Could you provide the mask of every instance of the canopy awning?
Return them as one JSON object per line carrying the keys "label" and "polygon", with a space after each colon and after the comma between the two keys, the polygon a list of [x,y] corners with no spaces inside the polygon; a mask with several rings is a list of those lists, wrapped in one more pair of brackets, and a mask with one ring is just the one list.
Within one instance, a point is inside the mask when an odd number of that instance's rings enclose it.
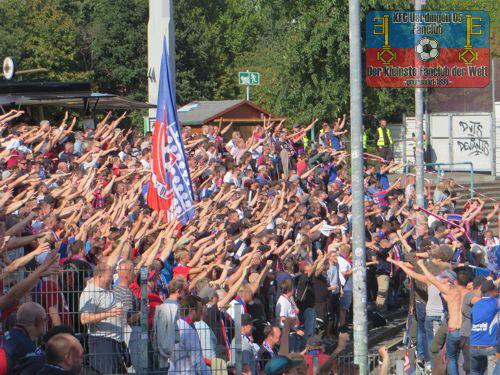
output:
{"label": "canopy awning", "polygon": [[89,110],[139,109],[143,109],[156,108],[156,105],[151,104],[111,94],[90,92],[90,84],[84,83],[32,82],[16,82],[14,83],[4,83],[0,85],[0,106],[7,106],[49,105]]}
{"label": "canopy awning", "polygon": [[70,108],[85,109],[86,107],[92,110],[135,109],[146,109],[157,107],[151,104],[138,101],[131,99],[110,94],[92,93],[84,93],[78,94],[72,93],[70,94],[58,94],[40,95],[36,94],[18,95],[0,95],[0,105],[4,106],[9,105],[14,106],[37,105],[52,105]]}

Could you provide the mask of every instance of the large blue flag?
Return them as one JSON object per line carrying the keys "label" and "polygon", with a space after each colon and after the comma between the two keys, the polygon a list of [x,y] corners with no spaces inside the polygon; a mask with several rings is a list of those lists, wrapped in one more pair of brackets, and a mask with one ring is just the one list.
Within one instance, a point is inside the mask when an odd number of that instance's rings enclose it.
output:
{"label": "large blue flag", "polygon": [[153,133],[152,152],[152,172],[147,197],[148,204],[152,209],[166,211],[169,221],[177,219],[185,225],[194,215],[194,207],[193,203],[194,197],[186,154],[183,146],[176,106],[175,86],[173,80],[164,36],[163,43],[163,50],[160,69],[159,88],[156,119]]}

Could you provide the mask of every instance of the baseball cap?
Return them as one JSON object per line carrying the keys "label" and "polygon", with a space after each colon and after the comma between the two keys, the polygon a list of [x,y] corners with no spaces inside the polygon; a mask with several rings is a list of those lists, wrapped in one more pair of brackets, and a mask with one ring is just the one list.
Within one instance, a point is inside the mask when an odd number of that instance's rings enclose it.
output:
{"label": "baseball cap", "polygon": [[302,362],[300,361],[292,360],[286,356],[279,355],[267,362],[264,370],[265,374],[270,375],[279,375],[284,373],[295,367],[299,366]]}

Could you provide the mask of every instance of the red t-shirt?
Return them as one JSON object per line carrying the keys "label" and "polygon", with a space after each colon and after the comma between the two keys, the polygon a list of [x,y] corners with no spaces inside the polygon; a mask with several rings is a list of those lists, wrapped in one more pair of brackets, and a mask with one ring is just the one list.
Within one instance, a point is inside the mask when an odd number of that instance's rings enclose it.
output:
{"label": "red t-shirt", "polygon": [[39,295],[38,299],[46,311],[49,318],[49,327],[53,327],[49,312],[49,308],[57,305],[58,312],[61,320],[61,324],[72,326],[72,321],[69,310],[68,310],[63,296],[57,284],[50,280],[43,280],[40,287],[39,292],[38,290]]}
{"label": "red t-shirt", "polygon": [[[319,368],[329,359],[329,356],[319,351],[318,350],[318,354],[314,355],[308,354],[305,355],[306,360],[308,369],[308,375],[312,375],[318,372]],[[318,358],[317,362],[313,360],[316,356]],[[318,368],[313,368],[316,367]]]}
{"label": "red t-shirt", "polygon": [[148,292],[148,326],[149,332],[151,332],[153,327],[153,321],[155,314],[155,308],[163,303],[163,302],[160,296],[156,293]]}
{"label": "red t-shirt", "polygon": [[183,276],[187,279],[189,278],[189,273],[191,269],[191,267],[182,265],[179,265],[173,268],[173,277],[180,276],[178,275]]}
{"label": "red t-shirt", "polygon": [[300,176],[307,171],[307,163],[304,161],[300,161],[296,163],[297,173]]}

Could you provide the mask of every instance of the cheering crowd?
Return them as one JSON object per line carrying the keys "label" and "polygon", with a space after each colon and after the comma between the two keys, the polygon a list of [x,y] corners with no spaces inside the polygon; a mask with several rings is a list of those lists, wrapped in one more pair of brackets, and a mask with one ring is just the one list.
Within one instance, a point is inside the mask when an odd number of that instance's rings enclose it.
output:
{"label": "cheering crowd", "polygon": [[[120,126],[125,114],[113,119],[109,113],[95,128],[83,129],[66,115],[61,123],[35,122],[22,112],[14,110],[0,117],[0,203],[2,283],[0,302],[4,359],[0,348],[0,364],[13,374],[97,374],[141,372],[145,366],[160,373],[198,374],[233,373],[240,366],[244,374],[341,374],[336,356],[345,349],[352,323],[353,273],[351,253],[351,202],[349,155],[345,144],[346,116],[332,123],[289,126],[264,120],[246,140],[232,125],[205,125],[198,134],[188,126],[181,128],[195,197],[195,217],[185,225],[166,219],[167,213],[150,210],[146,198],[151,172],[152,135]],[[409,306],[409,326],[414,325],[419,372],[448,373],[492,374],[499,351],[498,302],[499,239],[487,226],[497,218],[498,205],[489,213],[480,199],[469,200],[465,207],[457,207],[458,190],[452,179],[426,189],[426,207],[417,207],[414,176],[401,174],[404,165],[392,162],[392,140],[384,119],[380,121],[374,153],[365,153],[365,207],[367,286],[370,309],[383,315],[402,306]],[[380,348],[380,374],[389,374],[388,352]],[[140,270],[147,268],[146,295],[141,294]],[[145,327],[150,355],[142,359]],[[320,129],[319,139],[309,139],[309,129]],[[141,310],[141,300],[145,296],[147,311]]]}

